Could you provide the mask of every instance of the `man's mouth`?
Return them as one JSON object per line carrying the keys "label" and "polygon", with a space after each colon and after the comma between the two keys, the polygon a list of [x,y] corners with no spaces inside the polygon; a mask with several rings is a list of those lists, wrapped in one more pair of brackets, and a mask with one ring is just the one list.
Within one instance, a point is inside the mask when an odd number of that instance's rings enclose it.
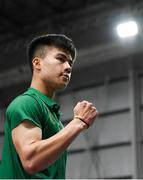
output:
{"label": "man's mouth", "polygon": [[65,81],[69,81],[70,77],[69,79],[69,75],[65,74],[62,74],[62,76]]}

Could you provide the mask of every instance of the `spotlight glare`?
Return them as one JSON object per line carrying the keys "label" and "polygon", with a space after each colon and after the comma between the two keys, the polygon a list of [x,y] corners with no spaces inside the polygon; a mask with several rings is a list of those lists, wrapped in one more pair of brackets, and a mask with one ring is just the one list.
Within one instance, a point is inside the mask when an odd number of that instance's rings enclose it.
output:
{"label": "spotlight glare", "polygon": [[124,38],[134,36],[138,33],[138,27],[136,23],[137,22],[131,21],[123,23],[122,23],[117,26],[117,33],[119,37]]}

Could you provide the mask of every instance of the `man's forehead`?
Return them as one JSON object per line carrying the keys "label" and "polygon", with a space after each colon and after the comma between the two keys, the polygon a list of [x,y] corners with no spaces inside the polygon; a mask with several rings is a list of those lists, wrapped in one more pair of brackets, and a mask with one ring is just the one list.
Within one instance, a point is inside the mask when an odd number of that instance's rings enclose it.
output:
{"label": "man's forehead", "polygon": [[48,46],[47,49],[47,51],[48,49],[50,53],[52,49],[52,51],[53,53],[59,55],[57,54],[65,56],[67,58],[72,60],[72,57],[70,52],[62,48],[57,47],[53,46]]}

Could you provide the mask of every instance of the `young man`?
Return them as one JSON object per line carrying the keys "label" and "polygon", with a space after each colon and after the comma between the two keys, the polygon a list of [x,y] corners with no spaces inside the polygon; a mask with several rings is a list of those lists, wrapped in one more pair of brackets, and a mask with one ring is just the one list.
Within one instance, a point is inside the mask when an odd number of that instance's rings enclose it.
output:
{"label": "young man", "polygon": [[56,34],[50,34],[48,35],[44,35],[36,38],[31,41],[28,47],[28,57],[31,69],[32,69],[32,79],[30,88],[25,92],[14,100],[8,107],[6,113],[6,115],[4,145],[2,157],[2,161],[0,174],[0,178],[15,179],[29,179],[33,178],[50,179],[61,179],[65,178],[66,158],[66,149],[71,143],[81,132],[92,124],[97,114],[96,108],[89,102],[84,100],[80,102],[78,102],[74,109],[72,121],[67,126],[63,127],[60,120],[59,105],[55,102],[54,97],[56,91],[65,88],[69,83],[71,75],[72,67],[76,57],[76,50],[71,39],[70,39],[64,35]]}

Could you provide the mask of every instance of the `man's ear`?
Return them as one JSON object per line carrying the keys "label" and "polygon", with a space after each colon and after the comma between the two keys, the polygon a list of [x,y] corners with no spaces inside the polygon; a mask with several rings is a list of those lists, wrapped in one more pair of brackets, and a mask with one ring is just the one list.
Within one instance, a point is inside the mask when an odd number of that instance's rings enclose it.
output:
{"label": "man's ear", "polygon": [[41,68],[41,59],[37,57],[36,57],[32,60],[33,68],[34,68],[38,70],[42,69]]}

